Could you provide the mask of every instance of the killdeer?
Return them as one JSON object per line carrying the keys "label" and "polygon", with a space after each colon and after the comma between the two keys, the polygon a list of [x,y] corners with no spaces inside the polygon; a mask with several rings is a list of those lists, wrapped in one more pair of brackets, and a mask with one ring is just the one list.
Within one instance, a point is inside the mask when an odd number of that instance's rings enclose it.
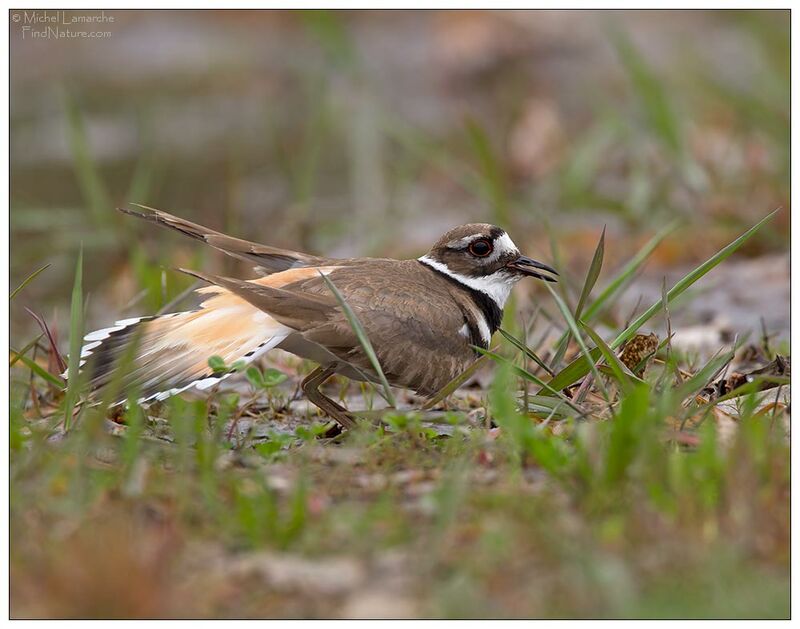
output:
{"label": "killdeer", "polygon": [[141,403],[148,404],[192,388],[202,391],[215,385],[230,373],[213,373],[207,359],[218,355],[229,365],[238,361],[251,362],[276,347],[320,365],[301,383],[307,398],[346,429],[355,425],[352,416],[339,404],[322,394],[318,387],[334,373],[356,380],[379,382],[379,378],[323,275],[327,277],[357,316],[368,337],[389,384],[432,396],[468,367],[477,358],[475,347],[487,348],[501,322],[503,309],[513,286],[524,276],[555,282],[555,269],[522,255],[504,229],[488,224],[466,224],[447,231],[421,258],[408,260],[372,258],[333,259],[267,246],[228,236],[161,211],[139,205],[120,211],[175,230],[237,258],[256,264],[259,279],[241,280],[193,271],[184,271],[210,284],[196,291],[206,299],[194,310],[117,321],[113,326],[85,335],[80,367],[87,372],[91,390],[96,393],[109,385],[134,342],[134,360],[126,374],[120,374],[122,389],[138,391]]}

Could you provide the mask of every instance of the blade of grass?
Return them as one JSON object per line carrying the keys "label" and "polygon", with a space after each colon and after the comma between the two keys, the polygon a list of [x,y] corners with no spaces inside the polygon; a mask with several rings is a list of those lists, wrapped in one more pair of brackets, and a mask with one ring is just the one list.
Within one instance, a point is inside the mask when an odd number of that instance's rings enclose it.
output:
{"label": "blade of grass", "polygon": [[395,408],[397,405],[389,384],[379,362],[373,347],[366,334],[362,325],[354,311],[352,310],[340,292],[326,275],[320,273],[321,277],[338,301],[347,320],[357,337],[372,366],[379,378],[383,387],[385,399]]}
{"label": "blade of grass", "polygon": [[553,358],[551,361],[551,368],[547,370],[552,374],[555,374],[554,369],[561,366],[564,357],[568,348],[569,334],[569,330],[565,330],[565,331],[556,343],[556,349],[554,353]]}
{"label": "blade of grass", "polygon": [[[588,270],[575,312],[574,316],[576,320],[580,319],[582,311],[591,292],[595,285],[601,271],[604,255],[604,242],[606,229],[604,225],[603,230]],[[557,342],[552,364],[554,366],[561,363],[568,347],[569,335],[569,327]],[[561,295],[566,299],[566,294],[565,289],[561,288]],[[553,375],[552,369],[548,369],[548,372]],[[551,240],[551,247],[555,248],[552,242]]]}
{"label": "blade of grass", "polygon": [[[408,417],[435,424],[452,425],[452,418],[455,413],[444,411],[434,411],[422,408],[415,411],[401,412]],[[381,409],[349,411],[354,415],[374,423],[384,423],[387,416],[398,416],[398,409],[385,408]]]}
{"label": "blade of grass", "polygon": [[[548,217],[543,216],[542,219],[545,232],[547,235],[551,251],[551,257],[553,266],[560,269],[565,267],[564,260],[561,251],[557,234]],[[565,302],[569,303],[569,296],[571,292],[577,292],[577,287],[571,274],[560,274],[559,280],[556,284],[555,287],[561,295]]]}
{"label": "blade of grass", "polygon": [[677,228],[679,221],[676,220],[671,222],[654,235],[631,259],[601,293],[595,301],[587,308],[586,312],[582,318],[587,322],[592,321],[595,316],[608,301],[619,289],[627,280],[631,278],[634,274],[650,256],[658,245],[662,242],[664,238]]}
{"label": "blade of grass", "polygon": [[634,380],[643,383],[643,381],[635,376],[622,362],[613,350],[609,347],[598,333],[592,329],[584,322],[580,320],[581,325],[603,355],[613,375],[619,382],[625,392],[629,392],[634,387]]}
{"label": "blade of grass", "polygon": [[502,328],[497,329],[503,336],[507,340],[518,349],[523,352],[526,356],[532,360],[540,367],[547,372],[551,377],[555,374],[534,351],[524,343]]}
{"label": "blade of grass", "polygon": [[677,384],[682,383],[682,378],[677,361],[672,360],[672,339],[673,335],[666,284],[666,276],[662,280],[662,296],[663,312],[666,323],[666,328],[667,332],[666,339],[666,351],[665,362],[667,365],[672,364]]}
{"label": "blade of grass", "polygon": [[[563,333],[555,345],[555,349],[550,364],[551,370],[553,370],[561,368],[563,359],[568,349],[570,332],[567,328]],[[552,228],[549,220],[545,217],[544,225],[548,236],[553,262],[556,268],[563,268],[562,257],[555,232]],[[561,276],[562,281],[558,281],[558,289],[564,300],[568,300],[569,289],[574,287],[572,285],[571,275],[566,274]]]}
{"label": "blade of grass", "polygon": [[[731,255],[780,210],[776,209],[743,234],[692,271],[686,275],[674,285],[667,294],[667,301],[671,302],[711,270]],[[582,355],[574,360],[548,382],[550,388],[560,390],[572,384],[589,372],[593,363],[589,363],[586,356]],[[616,349],[635,334],[639,328],[663,308],[663,301],[660,297],[656,302],[619,334],[610,345],[611,349]],[[597,356],[601,355],[598,349]]]}
{"label": "blade of grass", "polygon": [[757,375],[751,376],[752,380],[713,400],[705,404],[699,405],[692,410],[695,412],[702,412],[718,404],[747,394],[760,392],[766,390],[764,384],[785,385],[791,385],[791,378],[786,376],[766,375]]}
{"label": "blade of grass", "polygon": [[651,393],[649,387],[641,385],[634,388],[632,392],[624,397],[613,422],[607,422],[608,445],[606,450],[603,477],[607,488],[620,488],[620,482],[626,475],[637,456],[641,456],[641,445],[653,423],[650,411],[650,397]]}
{"label": "blade of grass", "polygon": [[83,252],[81,247],[77,261],[71,301],[70,324],[70,350],[68,358],[68,380],[65,400],[64,419],[64,431],[69,430],[75,403],[78,395],[79,379],[80,357],[83,334],[82,272]]}
{"label": "blade of grass", "polygon": [[548,283],[546,286],[556,303],[572,334],[580,348],[584,358],[588,358],[590,368],[593,373],[597,387],[599,388],[605,400],[609,402],[609,397],[596,366],[595,361],[591,360],[591,356],[581,334],[576,321],[565,302]]}
{"label": "blade of grass", "polygon": [[[629,281],[667,235],[676,229],[680,221],[674,220],[654,235],[631,259],[601,293],[598,297],[586,310],[582,318],[586,322],[592,321],[613,296]],[[567,348],[567,343],[570,331],[566,330],[555,344],[556,350],[552,364],[554,366],[560,363]]]}
{"label": "blade of grass", "polygon": [[14,299],[17,294],[19,293],[36,277],[50,266],[50,264],[46,264],[32,273],[16,288],[12,291],[9,297],[10,301]]}
{"label": "blade of grass", "polygon": [[676,399],[683,400],[701,389],[710,383],[730,362],[734,357],[736,351],[732,350],[721,355],[713,357],[699,370],[690,378],[686,379],[680,386],[672,388]]}
{"label": "blade of grass", "polygon": [[58,373],[62,373],[68,368],[58,348],[55,339],[43,317],[42,317],[27,307],[25,309],[36,321],[43,333],[47,337],[50,347],[51,356],[53,356],[57,365]]}
{"label": "blade of grass", "polygon": [[585,411],[562,393],[552,388],[545,382],[500,354],[475,346],[475,349],[481,353],[493,359],[494,361],[504,365],[508,365],[515,373],[521,377],[529,380],[561,399],[566,403],[574,410],[583,415]]}
{"label": "blade of grass", "polygon": [[574,318],[579,321],[581,314],[588,298],[597,281],[601,270],[604,257],[604,244],[606,227],[604,226],[593,256],[574,314]]}
{"label": "blade of grass", "polygon": [[[432,397],[421,406],[421,410],[427,410],[435,406],[451,394],[465,382],[481,367],[489,360],[489,356],[483,355],[475,361],[465,370],[460,374],[454,378],[441,389]],[[497,350],[498,346],[492,349]]]}
{"label": "blade of grass", "polygon": [[[776,209],[743,234],[706,261],[678,281],[667,293],[667,302],[671,302],[715,267],[730,256],[776,214],[781,209]],[[662,298],[653,304],[621,333],[610,346],[615,349],[634,335],[636,331],[663,307]]]}
{"label": "blade of grass", "polygon": [[562,409],[565,404],[563,400],[556,399],[551,396],[541,396],[533,395],[528,398],[527,410],[529,412],[546,414],[550,417],[555,417],[564,418],[568,416]]}
{"label": "blade of grass", "polygon": [[57,377],[50,373],[40,365],[26,356],[25,356],[23,352],[18,352],[11,347],[9,352],[13,355],[12,362],[20,361],[32,371],[46,381],[59,389],[63,389],[64,382]]}
{"label": "blade of grass", "polygon": [[29,350],[45,335],[42,333],[35,338],[25,346],[18,352],[12,349],[10,351],[17,356],[10,358],[9,367],[12,367],[21,357],[26,355]]}

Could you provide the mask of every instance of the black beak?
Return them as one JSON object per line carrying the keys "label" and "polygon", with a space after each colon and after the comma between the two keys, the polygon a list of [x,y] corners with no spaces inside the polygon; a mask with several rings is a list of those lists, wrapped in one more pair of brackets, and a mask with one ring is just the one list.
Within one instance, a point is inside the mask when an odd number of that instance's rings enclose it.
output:
{"label": "black beak", "polygon": [[540,262],[534,260],[525,256],[521,256],[506,265],[509,268],[528,276],[534,277],[549,282],[556,282],[558,279],[536,272],[540,270],[546,271],[554,275],[558,276],[557,271],[551,267]]}

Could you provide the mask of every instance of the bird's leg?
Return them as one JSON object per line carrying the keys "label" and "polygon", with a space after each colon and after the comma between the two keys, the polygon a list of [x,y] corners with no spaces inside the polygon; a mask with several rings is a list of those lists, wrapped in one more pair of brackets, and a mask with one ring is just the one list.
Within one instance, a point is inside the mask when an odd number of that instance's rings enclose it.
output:
{"label": "bird's leg", "polygon": [[302,390],[310,401],[336,421],[343,429],[350,429],[355,427],[355,422],[352,416],[340,405],[320,392],[319,387],[330,377],[336,372],[336,363],[324,367],[320,365],[313,371],[302,381],[301,386]]}

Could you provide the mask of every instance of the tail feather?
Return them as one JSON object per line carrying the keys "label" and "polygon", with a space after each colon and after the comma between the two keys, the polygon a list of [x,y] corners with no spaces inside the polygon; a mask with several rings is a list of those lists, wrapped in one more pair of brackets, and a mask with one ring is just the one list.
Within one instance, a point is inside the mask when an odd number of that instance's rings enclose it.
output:
{"label": "tail feather", "polygon": [[[81,356],[81,369],[89,373],[89,388],[99,396],[105,388],[119,376],[123,400],[127,391],[138,391],[142,402],[162,400],[193,387],[204,391],[231,374],[215,374],[207,363],[210,356],[219,356],[229,365],[240,360],[248,363],[280,343],[292,330],[243,300],[221,289],[203,291],[212,294],[197,310],[117,321],[113,326],[85,335]],[[119,373],[127,358],[132,358],[126,373]]]}
{"label": "tail feather", "polygon": [[229,255],[259,265],[255,268],[261,273],[267,275],[297,268],[317,266],[332,262],[328,259],[303,253],[252,242],[226,235],[206,227],[141,204],[131,203],[136,209],[120,207],[119,211],[179,232],[191,238],[202,241]]}

